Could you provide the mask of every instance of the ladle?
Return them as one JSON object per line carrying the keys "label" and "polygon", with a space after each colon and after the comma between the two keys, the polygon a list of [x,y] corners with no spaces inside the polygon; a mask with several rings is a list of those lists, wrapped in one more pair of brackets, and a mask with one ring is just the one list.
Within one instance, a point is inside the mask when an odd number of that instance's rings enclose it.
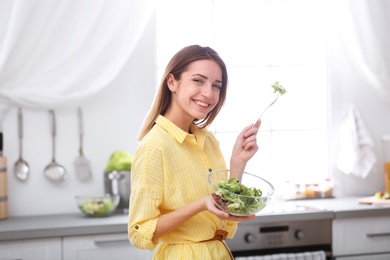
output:
{"label": "ladle", "polygon": [[28,163],[24,160],[22,158],[22,149],[23,129],[23,122],[22,109],[18,107],[18,127],[19,147],[19,157],[17,161],[15,162],[14,167],[14,173],[18,179],[22,181],[26,181],[29,176],[29,173],[30,169]]}
{"label": "ladle", "polygon": [[53,110],[49,111],[51,125],[52,145],[52,155],[53,155],[51,163],[48,164],[45,169],[44,172],[45,177],[51,181],[55,183],[59,183],[64,181],[67,177],[67,174],[66,169],[55,161],[55,146],[56,128],[55,115]]}

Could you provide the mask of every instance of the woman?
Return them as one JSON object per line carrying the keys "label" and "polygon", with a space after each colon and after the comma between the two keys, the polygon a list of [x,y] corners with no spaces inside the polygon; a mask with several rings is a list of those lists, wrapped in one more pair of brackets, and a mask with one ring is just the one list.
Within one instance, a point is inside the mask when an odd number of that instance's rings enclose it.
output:
{"label": "woman", "polygon": [[[226,259],[233,258],[223,239],[227,237],[232,238],[237,228],[237,222],[255,218],[255,216],[235,217],[218,209],[214,204],[211,195],[213,189],[208,182],[208,173],[214,170],[227,168],[218,143],[213,134],[205,129],[213,122],[225,101],[228,79],[226,67],[223,61],[212,48],[193,45],[184,48],[174,55],[166,69],[154,103],[139,134],[140,145],[134,157],[132,170],[128,233],[130,243],[139,248],[152,250],[161,242],[154,255],[154,259]],[[243,171],[247,162],[258,150],[256,138],[260,122],[247,126],[239,135],[234,146],[230,162],[230,170]],[[231,176],[238,178],[242,176]]]}

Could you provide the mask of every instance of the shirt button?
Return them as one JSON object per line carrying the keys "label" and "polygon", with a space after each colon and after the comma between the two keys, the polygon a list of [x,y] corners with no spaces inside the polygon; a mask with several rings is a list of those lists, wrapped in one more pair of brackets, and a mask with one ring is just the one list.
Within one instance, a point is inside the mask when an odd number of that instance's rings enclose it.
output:
{"label": "shirt button", "polygon": [[212,170],[213,169],[209,168],[209,172],[212,172]]}
{"label": "shirt button", "polygon": [[138,230],[140,228],[137,226],[135,226],[135,229]]}

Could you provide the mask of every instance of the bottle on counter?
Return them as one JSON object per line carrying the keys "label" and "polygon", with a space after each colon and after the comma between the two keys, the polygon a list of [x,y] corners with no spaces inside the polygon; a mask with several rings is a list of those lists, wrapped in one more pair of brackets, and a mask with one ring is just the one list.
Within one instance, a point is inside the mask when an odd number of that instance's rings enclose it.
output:
{"label": "bottle on counter", "polygon": [[4,220],[8,218],[8,194],[7,177],[7,173],[6,171],[7,167],[7,163],[6,158],[0,155],[0,220]]}
{"label": "bottle on counter", "polygon": [[382,137],[383,154],[384,170],[385,186],[385,190],[386,192],[390,192],[390,135],[386,135]]}

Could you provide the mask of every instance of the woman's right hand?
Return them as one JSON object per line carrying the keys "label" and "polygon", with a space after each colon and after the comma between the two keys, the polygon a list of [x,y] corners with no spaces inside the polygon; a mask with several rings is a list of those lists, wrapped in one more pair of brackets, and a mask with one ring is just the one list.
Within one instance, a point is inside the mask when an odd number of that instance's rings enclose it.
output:
{"label": "woman's right hand", "polygon": [[244,221],[250,220],[256,218],[256,215],[244,216],[233,216],[224,211],[223,211],[216,206],[213,200],[212,196],[208,196],[206,197],[205,198],[205,203],[206,209],[218,217],[222,220],[226,220],[239,222]]}

